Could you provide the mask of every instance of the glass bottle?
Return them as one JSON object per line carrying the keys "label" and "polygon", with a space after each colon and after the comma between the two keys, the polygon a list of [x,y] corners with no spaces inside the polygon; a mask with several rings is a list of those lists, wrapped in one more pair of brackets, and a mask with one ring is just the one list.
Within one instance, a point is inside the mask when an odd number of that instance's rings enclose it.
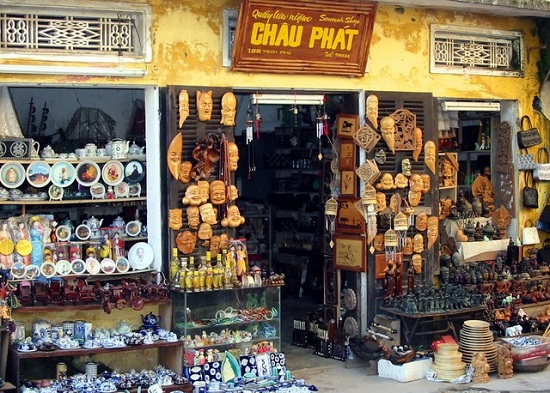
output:
{"label": "glass bottle", "polygon": [[173,286],[175,286],[175,282],[176,276],[180,268],[180,262],[178,258],[178,249],[173,247],[172,252],[172,257],[170,261],[169,272],[170,282],[171,282]]}
{"label": "glass bottle", "polygon": [[222,259],[225,263],[223,280],[224,284],[224,287],[228,289],[233,288],[233,269],[231,261],[231,259],[227,257],[227,251],[228,250],[224,249]]}
{"label": "glass bottle", "polygon": [[216,256],[216,264],[214,267],[214,278],[213,287],[216,291],[222,287],[222,275],[223,269],[222,260],[222,256],[219,252]]}
{"label": "glass bottle", "polygon": [[194,258],[192,255],[189,259],[189,268],[186,273],[185,280],[185,288],[186,292],[192,292],[194,289],[194,273],[195,269],[194,264]]}
{"label": "glass bottle", "polygon": [[177,276],[175,282],[175,287],[178,287],[185,291],[186,287],[186,278],[188,270],[187,265],[187,257],[182,257],[181,259],[181,263],[180,268],[177,274],[176,273]]}

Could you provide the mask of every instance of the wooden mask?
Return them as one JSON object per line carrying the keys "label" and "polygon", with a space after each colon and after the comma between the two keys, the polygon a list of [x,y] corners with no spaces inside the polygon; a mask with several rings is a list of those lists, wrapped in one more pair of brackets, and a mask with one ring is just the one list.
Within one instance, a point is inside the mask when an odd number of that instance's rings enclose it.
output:
{"label": "wooden mask", "polygon": [[183,224],[182,209],[176,208],[172,208],[174,209],[169,209],[169,227],[173,230],[180,230]]}
{"label": "wooden mask", "polygon": [[382,136],[388,147],[391,152],[395,154],[395,138],[396,128],[395,121],[392,117],[386,116],[381,119],[380,124],[380,129]]}
{"label": "wooden mask", "polygon": [[409,182],[407,177],[402,173],[398,173],[395,177],[395,183],[396,187],[402,189],[407,187]]}
{"label": "wooden mask", "polygon": [[221,117],[220,124],[223,124],[225,126],[235,126],[235,120],[237,101],[235,95],[231,92],[226,92],[222,97],[222,102]]}
{"label": "wooden mask", "polygon": [[181,128],[189,114],[189,96],[187,90],[181,90],[179,93],[178,97],[179,109],[178,115],[179,115],[178,123],[178,127]]}
{"label": "wooden mask", "polygon": [[430,140],[425,143],[424,148],[424,156],[425,164],[432,173],[432,174],[436,174],[436,146],[434,142]]}
{"label": "wooden mask", "polygon": [[228,193],[227,197],[228,201],[235,201],[237,198],[238,200],[238,188],[234,185],[230,185],[228,188]]}
{"label": "wooden mask", "polygon": [[407,236],[405,240],[405,244],[403,248],[403,254],[406,255],[412,255],[413,253],[413,241],[412,237]]}
{"label": "wooden mask", "polygon": [[199,206],[202,202],[200,191],[198,185],[194,184],[187,186],[184,197],[182,198],[182,202],[184,205]]}
{"label": "wooden mask", "polygon": [[373,94],[370,95],[366,97],[366,115],[367,119],[376,130],[378,127],[378,122],[379,104],[379,100],[377,96]]}
{"label": "wooden mask", "polygon": [[417,274],[423,273],[422,272],[422,256],[419,254],[414,254],[411,259],[411,262],[414,269]]}
{"label": "wooden mask", "polygon": [[191,254],[195,247],[197,240],[197,234],[190,231],[185,231],[179,233],[176,238],[176,245],[179,251],[185,254]]}
{"label": "wooden mask", "polygon": [[202,203],[206,203],[208,201],[210,194],[210,185],[208,181],[204,180],[199,180],[197,183],[201,200]]}
{"label": "wooden mask", "polygon": [[386,209],[387,207],[386,196],[385,194],[381,192],[377,192],[376,195],[376,199],[377,203],[376,212],[380,212]]}
{"label": "wooden mask", "polygon": [[381,252],[385,250],[384,245],[384,234],[380,233],[378,233],[375,237],[374,239],[373,246],[376,251]]}
{"label": "wooden mask", "polygon": [[422,179],[421,175],[420,175],[414,172],[409,179],[409,186],[411,191],[420,192],[421,192],[423,188]]}
{"label": "wooden mask", "polygon": [[227,212],[227,217],[222,220],[221,224],[224,228],[225,227],[235,228],[241,225],[245,222],[245,218],[241,215],[239,210],[237,206],[235,205],[230,205]]}
{"label": "wooden mask", "polygon": [[209,223],[204,222],[200,224],[198,231],[198,238],[202,240],[207,240],[211,238],[212,236],[212,227]]}
{"label": "wooden mask", "polygon": [[428,221],[428,217],[426,213],[425,212],[421,212],[416,215],[415,224],[415,228],[419,231],[424,232],[427,228]]}
{"label": "wooden mask", "polygon": [[379,183],[375,184],[377,189],[386,190],[391,190],[396,188],[392,174],[388,172],[387,172],[382,175],[382,176]]}
{"label": "wooden mask", "polygon": [[210,183],[210,200],[212,204],[216,205],[220,205],[225,203],[226,201],[226,187],[224,182],[220,180],[215,180]]}
{"label": "wooden mask", "polygon": [[418,161],[421,150],[422,152],[423,144],[423,133],[421,129],[417,127],[415,127],[413,135],[414,139],[414,143],[413,160]]}
{"label": "wooden mask", "polygon": [[421,200],[421,192],[417,191],[414,191],[410,190],[408,194],[408,201],[410,205],[410,206],[415,207],[419,205]]}
{"label": "wooden mask", "polygon": [[428,240],[427,249],[431,249],[438,237],[439,231],[439,218],[436,216],[430,216],[429,218],[428,216],[427,231],[427,236]]}
{"label": "wooden mask", "polygon": [[200,218],[199,207],[197,206],[190,206],[186,209],[188,225],[190,228],[197,229],[200,223]]}
{"label": "wooden mask", "polygon": [[167,162],[168,168],[173,177],[179,181],[180,167],[182,155],[183,141],[183,136],[181,132],[178,132],[169,144],[167,156]]}
{"label": "wooden mask", "polygon": [[196,99],[197,111],[199,120],[205,122],[210,120],[211,118],[213,104],[212,97],[212,90],[204,92],[198,91],[196,93]]}
{"label": "wooden mask", "polygon": [[422,235],[417,233],[417,234],[414,235],[413,240],[413,251],[416,253],[420,253],[424,251],[424,239]]}
{"label": "wooden mask", "polygon": [[185,161],[180,163],[179,175],[178,179],[183,183],[185,183],[185,184],[190,182],[191,178],[192,163],[189,161]]}
{"label": "wooden mask", "polygon": [[419,175],[421,176],[422,184],[422,193],[425,194],[429,192],[431,187],[431,180],[430,175],[425,173],[426,174]]}
{"label": "wooden mask", "polygon": [[228,166],[230,171],[236,171],[238,167],[239,153],[238,147],[236,143],[234,142],[228,142],[227,144],[228,156]]}
{"label": "wooden mask", "polygon": [[200,214],[202,221],[208,223],[214,226],[217,222],[216,213],[212,204],[211,203],[207,203],[202,205],[199,207]]}

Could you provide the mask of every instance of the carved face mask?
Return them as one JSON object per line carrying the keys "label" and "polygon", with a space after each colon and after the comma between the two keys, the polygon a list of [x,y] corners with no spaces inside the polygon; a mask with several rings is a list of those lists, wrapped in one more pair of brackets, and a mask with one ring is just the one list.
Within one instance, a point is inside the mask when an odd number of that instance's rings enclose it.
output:
{"label": "carved face mask", "polygon": [[241,225],[245,222],[245,218],[241,216],[240,212],[237,206],[233,205],[228,208],[227,215],[227,217],[222,220],[222,226],[225,227],[235,228]]}
{"label": "carved face mask", "polygon": [[189,96],[187,90],[181,90],[178,96],[179,110],[179,116],[178,125],[181,129],[185,121],[189,114]]}
{"label": "carved face mask", "polygon": [[413,254],[413,241],[412,237],[407,236],[405,240],[405,244],[403,248],[403,254],[405,255],[409,255]]}
{"label": "carved face mask", "polygon": [[376,184],[376,188],[384,190],[388,190],[395,189],[396,187],[392,176],[391,173],[385,172],[382,176],[380,182]]}
{"label": "carved face mask", "polygon": [[408,194],[408,201],[410,205],[410,206],[415,207],[419,205],[421,200],[421,192],[414,191],[410,190]]}
{"label": "carved face mask", "polygon": [[209,121],[211,118],[213,102],[212,99],[212,91],[202,92],[197,90],[196,97],[198,117],[200,121]]}
{"label": "carved face mask", "polygon": [[230,185],[228,191],[228,200],[231,201],[238,199],[238,188],[234,185]]}
{"label": "carved face mask", "polygon": [[176,238],[176,243],[178,250],[185,254],[189,254],[192,253],[195,247],[197,239],[197,235],[190,231],[185,231],[178,234]]}
{"label": "carved face mask", "polygon": [[182,228],[183,222],[182,213],[182,209],[175,208],[173,209],[169,209],[169,227],[173,230],[178,230]]}
{"label": "carved face mask", "polygon": [[412,256],[411,261],[411,262],[416,273],[418,274],[422,273],[422,259],[421,255],[417,254],[416,254]]}
{"label": "carved face mask", "polygon": [[415,234],[413,238],[413,251],[416,253],[420,253],[424,251],[424,239],[422,235],[420,234]]}
{"label": "carved face mask", "polygon": [[424,149],[425,159],[425,164],[432,173],[433,174],[437,173],[436,172],[436,147],[434,142],[430,140],[425,143]]}
{"label": "carved face mask", "polygon": [[415,228],[418,230],[423,232],[427,229],[428,217],[426,213],[425,212],[421,212],[416,216],[415,223]]}
{"label": "carved face mask", "polygon": [[199,206],[202,202],[200,191],[198,186],[194,184],[188,186],[185,192],[185,196],[183,197],[182,202],[184,205]]}
{"label": "carved face mask", "polygon": [[414,144],[413,159],[418,162],[418,159],[423,147],[423,133],[421,129],[417,127],[416,127],[413,134],[414,138]]}
{"label": "carved face mask", "polygon": [[420,175],[416,173],[415,173],[410,176],[409,181],[409,186],[411,191],[420,192],[422,191],[423,186],[422,179]]}
{"label": "carved face mask", "polygon": [[376,193],[376,197],[377,205],[376,212],[379,212],[385,210],[387,207],[386,196],[384,193],[378,192]]}
{"label": "carved face mask", "polygon": [[197,183],[199,190],[199,192],[201,199],[202,204],[207,202],[210,195],[210,184],[205,180],[199,180]]}
{"label": "carved face mask", "polygon": [[216,235],[212,235],[214,236],[211,236],[210,245],[211,256],[214,258],[216,257],[219,252],[220,248],[220,236]]}
{"label": "carved face mask", "polygon": [[187,216],[188,226],[194,229],[197,229],[200,223],[200,215],[198,206],[188,206],[186,210]]}
{"label": "carved face mask", "polygon": [[431,249],[438,237],[439,229],[439,218],[435,216],[432,216],[428,217],[427,231],[428,245],[428,249]]}
{"label": "carved face mask", "polygon": [[410,160],[411,159],[405,158],[407,159],[403,159],[401,163],[402,171],[403,174],[408,177],[411,176],[411,172],[412,166]]}
{"label": "carved face mask", "polygon": [[191,179],[190,175],[192,167],[192,163],[189,161],[183,161],[185,162],[181,162],[180,166],[179,175],[179,180],[184,183],[189,183]]}
{"label": "carved face mask", "polygon": [[376,251],[381,252],[385,250],[384,245],[384,234],[380,233],[376,235],[374,239],[373,246]]}
{"label": "carved face mask", "polygon": [[421,176],[422,184],[422,193],[425,194],[429,192],[431,185],[431,179],[429,174],[423,174],[419,176]]}
{"label": "carved face mask", "polygon": [[369,121],[376,130],[378,127],[378,119],[377,121],[379,110],[379,100],[377,96],[372,94],[368,96],[367,95],[366,104],[366,116]]}
{"label": "carved face mask", "polygon": [[175,179],[179,179],[180,163],[181,163],[183,142],[183,137],[181,132],[178,132],[169,144],[167,156],[167,165],[170,172]]}
{"label": "carved face mask", "polygon": [[375,152],[375,161],[379,164],[384,164],[386,161],[386,154],[385,150],[381,149],[380,149]]}
{"label": "carved face mask", "polygon": [[396,131],[395,120],[388,116],[386,116],[381,119],[380,124],[380,129],[382,136],[388,147],[391,152],[395,154],[395,135]]}
{"label": "carved face mask", "polygon": [[238,147],[236,143],[234,142],[228,142],[227,145],[228,152],[229,170],[232,171],[236,171],[238,167],[239,153]]}
{"label": "carved face mask", "polygon": [[406,188],[408,185],[408,178],[402,173],[398,173],[395,177],[395,184],[397,187],[398,188]]}
{"label": "carved face mask", "polygon": [[222,100],[221,119],[220,124],[223,124],[225,126],[235,126],[235,120],[237,101],[235,95],[231,92],[227,92],[222,96]]}
{"label": "carved face mask", "polygon": [[224,233],[220,235],[220,249],[227,249],[229,246],[229,238],[227,234],[225,233]]}
{"label": "carved face mask", "polygon": [[202,240],[206,240],[211,238],[212,234],[212,229],[211,225],[205,222],[204,222],[200,224],[198,232],[198,238]]}
{"label": "carved face mask", "polygon": [[220,205],[226,202],[226,195],[225,190],[226,190],[224,182],[220,180],[215,180],[210,183],[210,201],[215,205]]}
{"label": "carved face mask", "polygon": [[390,198],[390,203],[389,207],[390,209],[393,213],[397,213],[399,210],[401,198],[402,197],[398,194],[400,193],[394,193]]}
{"label": "carved face mask", "polygon": [[199,209],[201,218],[203,222],[210,223],[208,224],[213,225],[217,224],[216,213],[211,203],[208,203],[201,205]]}

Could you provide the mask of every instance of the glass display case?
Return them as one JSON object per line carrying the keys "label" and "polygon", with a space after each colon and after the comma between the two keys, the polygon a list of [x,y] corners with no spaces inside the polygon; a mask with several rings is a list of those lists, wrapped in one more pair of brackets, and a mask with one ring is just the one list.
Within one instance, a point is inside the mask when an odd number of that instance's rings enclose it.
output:
{"label": "glass display case", "polygon": [[171,294],[173,302],[173,330],[184,340],[185,356],[184,362],[186,366],[201,364],[201,362],[217,360],[227,350],[245,355],[257,353],[264,351],[269,347],[274,347],[280,350],[281,334],[280,311],[280,286],[263,286],[259,287],[238,288],[199,292],[188,292],[180,290],[173,290]]}

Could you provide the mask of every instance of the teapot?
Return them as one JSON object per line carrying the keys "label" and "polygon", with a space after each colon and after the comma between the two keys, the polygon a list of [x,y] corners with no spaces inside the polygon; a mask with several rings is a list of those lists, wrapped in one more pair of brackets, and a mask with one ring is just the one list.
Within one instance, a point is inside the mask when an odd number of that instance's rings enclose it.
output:
{"label": "teapot", "polygon": [[137,145],[135,141],[134,141],[131,146],[130,146],[128,151],[128,155],[132,156],[133,155],[140,155],[144,154],[145,147],[141,147],[138,145]]}
{"label": "teapot", "polygon": [[129,150],[130,145],[130,141],[126,141],[121,139],[117,139],[112,141],[111,149],[112,147],[111,157],[114,159],[119,159],[126,158]]}
{"label": "teapot", "polygon": [[149,314],[143,315],[142,313],[141,318],[144,326],[150,326],[148,327],[158,326],[160,321],[160,317],[156,316],[151,311]]}
{"label": "teapot", "polygon": [[125,227],[125,225],[126,225],[124,220],[122,217],[118,216],[118,217],[114,219],[111,225],[111,227]]}
{"label": "teapot", "polygon": [[54,158],[56,153],[55,152],[53,148],[49,145],[48,145],[43,149],[41,154],[42,158]]}
{"label": "teapot", "polygon": [[99,229],[101,227],[103,220],[103,219],[100,220],[95,217],[96,216],[91,216],[89,219],[85,220],[83,220],[83,224],[87,225],[89,226],[91,230]]}

